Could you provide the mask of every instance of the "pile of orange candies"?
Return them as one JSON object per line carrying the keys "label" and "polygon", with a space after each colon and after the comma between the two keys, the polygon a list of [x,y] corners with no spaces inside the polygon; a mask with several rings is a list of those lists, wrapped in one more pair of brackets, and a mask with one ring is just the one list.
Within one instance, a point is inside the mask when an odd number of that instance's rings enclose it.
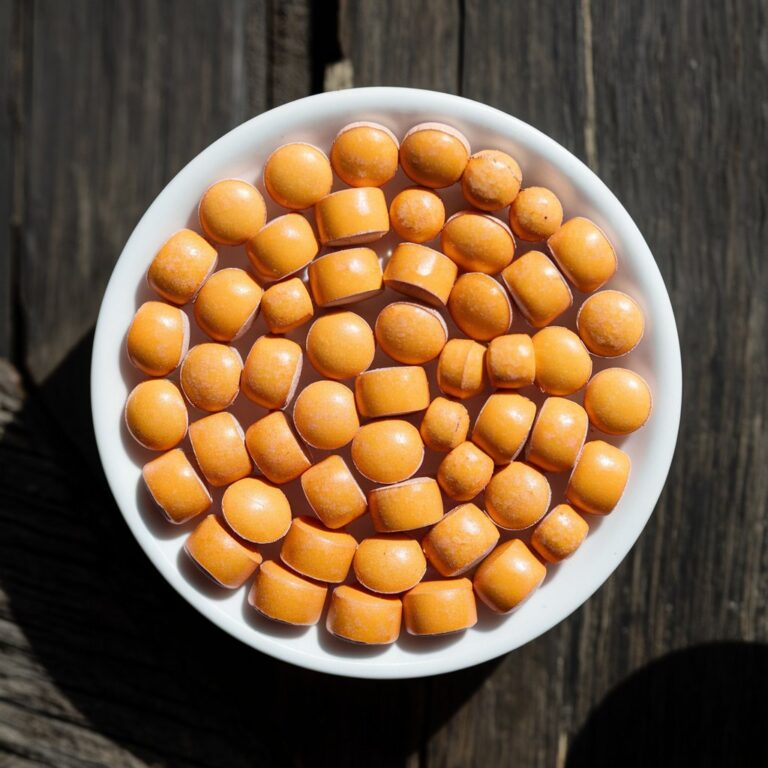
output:
{"label": "pile of orange candies", "polygon": [[[586,439],[589,428],[620,436],[641,428],[651,413],[651,391],[639,374],[617,366],[592,374],[592,357],[620,357],[635,348],[644,333],[644,315],[632,297],[614,290],[598,290],[616,273],[617,256],[605,234],[586,217],[563,220],[563,207],[551,189],[522,186],[522,169],[511,155],[493,149],[471,153],[467,139],[452,126],[426,122],[411,129],[401,141],[384,125],[361,122],[348,125],[336,135],[329,157],[314,145],[298,142],[277,147],[263,166],[263,189],[286,212],[268,221],[264,196],[247,181],[225,178],[204,191],[199,208],[201,235],[186,228],[172,235],[153,258],[146,278],[160,299],[142,304],[127,333],[127,352],[132,364],[149,377],[129,394],[124,415],[129,431],[143,447],[160,453],[143,467],[143,478],[154,500],[171,523],[180,524],[202,515],[184,544],[189,557],[222,588],[237,589],[252,577],[248,603],[265,617],[296,625],[317,624],[330,594],[325,627],[335,636],[362,644],[392,644],[402,631],[428,636],[463,630],[477,623],[477,597],[494,612],[507,614],[532,595],[545,578],[547,565],[571,556],[589,532],[586,516],[610,514],[623,494],[631,468],[627,454],[607,441]],[[373,327],[348,307],[376,296],[386,287],[403,296],[382,308]],[[244,429],[229,409],[239,394],[268,411]],[[268,332],[255,339],[244,362],[231,342],[246,333],[260,310]],[[459,183],[468,207],[445,219],[444,200],[434,191]],[[217,246],[244,246],[243,267],[217,270]],[[585,295],[574,331],[554,323],[573,303],[572,287]],[[553,506],[548,473],[570,473],[564,502]],[[381,187],[401,170],[415,183],[387,201]],[[211,340],[189,347],[189,317],[179,308],[191,301],[196,324]],[[368,512],[375,534],[359,541],[344,528]],[[383,261],[372,246],[391,230],[402,240]],[[294,510],[281,486],[298,479],[307,503]],[[419,475],[427,448],[442,455],[435,477]],[[510,333],[514,305],[532,328],[532,334]],[[297,391],[305,358],[322,377]],[[534,385],[547,395],[540,407],[517,391]],[[434,359],[439,396],[432,399],[425,364]],[[285,335],[311,322],[303,346]],[[279,542],[279,555],[264,561],[258,547]],[[473,425],[464,400],[484,398]],[[394,364],[370,369],[378,347]],[[542,245],[515,258],[516,240]],[[209,485],[225,489],[215,514]],[[207,414],[189,424],[188,405]],[[347,186],[333,193],[334,173]],[[179,367],[177,384],[165,378]],[[190,451],[177,447],[188,434]],[[582,405],[570,396],[584,389]],[[349,445],[348,460],[337,452]]]}

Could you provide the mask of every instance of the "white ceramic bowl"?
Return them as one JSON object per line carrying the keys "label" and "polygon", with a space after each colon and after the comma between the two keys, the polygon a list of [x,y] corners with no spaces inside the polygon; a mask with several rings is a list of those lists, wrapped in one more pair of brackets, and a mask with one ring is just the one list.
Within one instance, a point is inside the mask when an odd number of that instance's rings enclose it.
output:
{"label": "white ceramic bowl", "polygon": [[[425,676],[468,667],[511,651],[550,629],[582,604],[611,574],[637,539],[651,513],[665,482],[677,437],[681,396],[681,373],[679,344],[671,305],[660,272],[640,232],[623,206],[593,172],[557,143],[522,121],[487,106],[459,97],[428,91],[384,87],[341,91],[313,96],[273,109],[234,129],[198,155],[170,182],[145,213],[124,248],[105,293],[96,329],[92,363],[92,411],[100,456],[114,497],[136,539],[161,573],[186,600],[224,630],[262,652],[303,667],[341,675],[375,678],[396,678]],[[397,644],[383,648],[356,647],[330,637],[322,625],[301,631],[263,620],[246,603],[247,588],[230,593],[209,585],[188,562],[181,548],[190,526],[177,528],[164,523],[141,484],[141,465],[151,457],[133,445],[122,423],[125,395],[139,378],[125,359],[124,336],[138,304],[150,297],[143,276],[158,247],[178,228],[195,225],[199,195],[215,180],[232,176],[260,182],[261,165],[275,147],[289,140],[306,140],[327,150],[336,131],[351,120],[379,120],[401,137],[410,126],[423,121],[445,121],[464,131],[474,149],[499,148],[515,156],[523,168],[525,185],[538,184],[552,188],[563,202],[567,217],[580,214],[595,220],[613,241],[619,257],[619,271],[607,286],[627,291],[638,300],[647,315],[646,335],[637,349],[617,363],[638,370],[651,383],[655,409],[647,426],[620,443],[632,458],[632,472],[625,495],[613,513],[604,519],[591,518],[591,533],[574,557],[549,571],[547,580],[533,597],[510,616],[494,617],[482,607],[479,625],[468,632],[437,639],[402,637]],[[246,263],[241,250],[225,249],[224,263]],[[388,194],[407,182],[398,179],[385,188]],[[570,323],[581,300],[577,297]],[[245,337],[246,349],[253,331]]]}

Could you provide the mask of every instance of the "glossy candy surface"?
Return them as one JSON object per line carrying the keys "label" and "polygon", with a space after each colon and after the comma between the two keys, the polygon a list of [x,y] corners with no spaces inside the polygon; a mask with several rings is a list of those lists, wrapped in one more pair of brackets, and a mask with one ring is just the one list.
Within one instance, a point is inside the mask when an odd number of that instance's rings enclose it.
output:
{"label": "glossy candy surface", "polygon": [[447,341],[448,331],[446,324],[440,313],[430,308],[408,302],[392,302],[383,308],[379,314],[375,324],[374,333],[380,348],[395,361],[410,365],[419,365],[427,362],[438,356]]}
{"label": "glossy candy surface", "polygon": [[391,226],[402,240],[413,243],[422,243],[432,240],[440,233],[445,221],[445,207],[440,197],[430,190],[422,187],[412,187],[403,190],[394,197],[390,205],[389,213]]}
{"label": "glossy candy surface", "polygon": [[353,393],[348,387],[335,381],[321,380],[309,384],[298,396],[295,403],[293,413],[294,424],[298,433],[309,446],[324,450],[335,450],[349,443],[358,431],[359,421]]}
{"label": "glossy candy surface", "polygon": [[347,184],[353,187],[380,187],[392,178],[398,170],[398,158],[399,146],[395,135],[383,125],[371,122],[353,122],[340,130],[333,142],[330,158],[332,166],[337,175]]}
{"label": "glossy candy surface", "polygon": [[309,208],[330,192],[333,181],[331,165],[325,154],[315,146],[300,142],[279,146],[267,159],[264,169],[264,181],[267,191],[274,201],[283,207],[298,210]]}
{"label": "glossy candy surface", "polygon": [[151,263],[147,273],[148,283],[162,298],[174,304],[181,305],[185,304],[194,298],[215,268],[218,260],[218,255],[214,247],[198,234],[188,229],[182,229],[171,236],[159,250]]}
{"label": "glossy candy surface", "polygon": [[199,207],[199,216],[201,227],[208,238],[220,244],[232,246],[242,244],[256,233],[266,223],[266,207],[262,195],[256,188],[244,181],[237,179],[224,179],[214,184],[206,190],[201,199]]}
{"label": "glossy candy surface", "polygon": [[375,352],[375,345],[373,332],[367,322],[357,314],[347,311],[341,311],[324,315],[316,320],[310,328],[306,338],[307,355],[312,366],[322,375],[328,378],[339,380],[353,378],[367,369],[373,360]]}
{"label": "glossy candy surface", "polygon": [[387,287],[398,292],[425,302],[436,307],[445,306],[457,277],[458,270],[456,264],[441,252],[415,243],[401,243],[396,247],[386,265],[384,273],[384,282]]}
{"label": "glossy candy surface", "polygon": [[647,382],[639,375],[625,368],[608,368],[597,373],[588,383],[584,397],[584,406],[590,421],[597,429],[612,435],[623,435],[628,434],[642,427],[650,416],[652,408],[652,397]]}
{"label": "glossy candy surface", "polygon": [[403,599],[404,616],[406,627],[409,633],[415,635],[437,635],[460,631],[473,626],[477,621],[476,603],[472,588],[472,584],[467,578],[422,582],[406,593]]}
{"label": "glossy candy surface", "polygon": [[160,301],[149,301],[141,305],[133,318],[126,337],[126,349],[130,362],[138,369],[150,376],[164,376],[171,372],[179,365],[187,351],[189,340],[189,323],[187,315],[178,308]]}
{"label": "glossy candy surface", "polygon": [[234,347],[216,343],[203,343],[192,347],[185,357],[180,370],[180,384],[185,396],[193,406],[209,412],[216,412],[226,409],[236,398],[240,390],[240,382],[243,363],[240,355]]}
{"label": "glossy candy surface", "polygon": [[404,137],[400,147],[400,163],[404,172],[416,183],[429,188],[441,188],[449,186],[459,180],[469,160],[470,150],[469,141],[456,129],[440,123],[422,123],[411,128]]}
{"label": "glossy candy surface", "polygon": [[132,390],[127,399],[125,411],[125,422],[129,431],[136,441],[150,450],[165,451],[174,447],[186,436],[188,424],[188,414],[186,406],[179,390],[173,383],[165,379],[154,379],[140,383]]}

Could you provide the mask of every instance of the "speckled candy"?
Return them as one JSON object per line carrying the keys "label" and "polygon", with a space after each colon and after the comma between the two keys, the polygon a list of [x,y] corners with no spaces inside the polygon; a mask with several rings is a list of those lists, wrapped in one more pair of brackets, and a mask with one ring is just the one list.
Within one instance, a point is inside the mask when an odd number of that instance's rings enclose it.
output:
{"label": "speckled candy", "polygon": [[549,326],[537,332],[532,338],[535,354],[536,373],[535,380],[538,387],[547,394],[561,396],[569,395],[584,387],[592,373],[592,361],[586,348],[577,335],[568,329],[560,326]]}
{"label": "speckled candy", "polygon": [[221,503],[222,513],[230,528],[243,539],[255,543],[271,543],[283,537],[291,524],[292,512],[287,498],[281,490],[257,478],[244,478],[229,486],[225,491]]}
{"label": "speckled candy", "polygon": [[353,122],[341,129],[334,139],[330,156],[332,167],[341,180],[353,187],[380,187],[392,178],[398,170],[398,160],[399,144],[394,134],[383,125],[372,122]]}
{"label": "speckled candy", "polygon": [[399,483],[411,477],[421,466],[424,455],[424,446],[417,429],[408,422],[396,418],[368,423],[359,429],[352,440],[352,459],[358,471],[365,477],[374,482],[385,484]]}
{"label": "speckled candy", "polygon": [[578,403],[559,397],[549,397],[542,404],[532,430],[526,457],[528,461],[549,472],[563,472],[573,467],[583,446],[589,426],[586,411]]}
{"label": "speckled candy", "polygon": [[463,442],[447,454],[438,467],[437,478],[442,489],[448,496],[457,501],[469,501],[479,494],[488,484],[492,476],[494,465],[493,459],[471,442]]}
{"label": "speckled candy", "polygon": [[404,615],[407,631],[413,635],[437,635],[460,631],[474,626],[477,621],[476,604],[471,582],[466,578],[449,580],[422,582],[407,593],[403,599]]}
{"label": "speckled candy", "polygon": [[445,207],[440,197],[430,190],[422,187],[412,187],[403,190],[395,196],[391,203],[389,212],[391,225],[400,238],[410,243],[423,243],[433,239],[440,233],[445,221]]}
{"label": "speckled candy", "polygon": [[152,497],[169,522],[176,524],[183,523],[208,509],[212,502],[211,496],[203,482],[181,449],[174,449],[145,464],[142,471],[143,478]]}
{"label": "speckled candy", "polygon": [[369,494],[369,505],[372,519],[375,529],[380,532],[398,532],[418,529],[438,522],[443,516],[443,505],[439,486],[433,478],[419,477],[392,485],[373,489]]}
{"label": "speckled candy", "polygon": [[623,435],[628,434],[642,427],[650,416],[652,408],[652,398],[650,389],[646,381],[638,374],[628,369],[615,367],[602,370],[593,377],[588,384],[584,396],[584,406],[591,422],[597,429],[612,435]]}
{"label": "speckled candy", "polygon": [[566,221],[548,240],[548,246],[560,268],[571,283],[581,292],[589,293],[598,289],[613,276],[617,268],[617,260],[615,251],[604,233],[591,221],[581,216]]}
{"label": "speckled candy", "polygon": [[281,560],[299,574],[322,582],[339,583],[345,580],[357,548],[357,542],[354,537],[345,532],[328,530],[317,520],[307,517],[298,517],[293,519],[288,532],[282,544],[280,554]]}
{"label": "speckled candy", "polygon": [[566,504],[560,504],[552,509],[534,529],[531,539],[531,545],[545,561],[556,563],[571,556],[579,547],[588,533],[588,523],[573,508]]}
{"label": "speckled candy", "polygon": [[325,585],[298,575],[274,560],[267,560],[259,567],[248,597],[249,604],[266,617],[291,625],[308,626],[316,624],[320,619],[327,594],[327,589]]}
{"label": "speckled candy", "polygon": [[518,394],[506,393],[499,393],[489,396],[478,415],[472,433],[472,441],[490,456],[496,464],[506,464],[514,460],[520,452],[530,432],[536,413],[536,406],[531,400]]}
{"label": "speckled candy", "polygon": [[429,404],[429,386],[426,374],[421,366],[397,366],[371,370],[360,374],[355,381],[355,398],[360,416],[371,418],[399,415],[425,410]]}
{"label": "speckled candy", "polygon": [[375,344],[373,332],[367,322],[357,314],[347,311],[328,313],[317,319],[310,328],[306,338],[307,355],[314,368],[322,375],[330,379],[342,380],[354,377],[366,370],[373,360],[375,353]]}
{"label": "speckled candy", "polygon": [[353,393],[347,386],[334,381],[321,380],[309,384],[298,396],[295,403],[293,413],[294,424],[298,433],[308,445],[324,450],[335,450],[349,443],[358,431],[359,421]]}
{"label": "speckled candy", "polygon": [[244,442],[244,433],[237,419],[230,412],[221,412],[203,418],[192,423],[189,428],[189,435],[194,454],[202,472],[210,484],[216,486],[224,486],[250,474],[252,467]]}
{"label": "speckled candy", "polygon": [[509,213],[509,224],[515,234],[523,240],[534,242],[546,240],[561,227],[563,216],[563,210],[561,202],[551,190],[543,187],[529,187],[521,190],[512,202]]}
{"label": "speckled candy", "polygon": [[309,506],[327,528],[336,529],[344,526],[363,515],[367,509],[366,497],[343,458],[337,455],[332,455],[306,470],[301,476],[301,485]]}
{"label": "speckled candy", "polygon": [[274,150],[265,163],[263,175],[266,189],[272,199],[281,206],[296,210],[306,209],[314,205],[331,190],[333,179],[331,165],[325,154],[315,146],[300,141],[283,145]]}
{"label": "speckled candy", "polygon": [[325,626],[329,632],[337,637],[356,643],[370,645],[391,644],[399,638],[402,613],[402,604],[399,598],[390,596],[374,595],[362,589],[347,585],[342,585],[334,588]]}
{"label": "speckled candy", "polygon": [[437,397],[432,401],[424,415],[420,427],[420,433],[425,444],[430,449],[441,452],[448,452],[466,440],[470,422],[468,410],[460,403],[441,397]]}
{"label": "speckled candy", "polygon": [[467,399],[479,394],[486,387],[485,355],[487,350],[483,345],[469,339],[450,339],[443,349],[438,360],[437,381],[439,388],[446,394],[462,399]]}
{"label": "speckled candy", "polygon": [[199,216],[201,227],[208,238],[220,244],[232,246],[242,244],[256,233],[266,223],[266,207],[262,195],[256,188],[244,181],[237,179],[224,179],[210,186],[202,197],[199,206]]}
{"label": "speckled candy", "polygon": [[309,281],[314,300],[320,307],[333,307],[362,301],[375,295],[382,290],[382,273],[377,254],[370,248],[361,247],[330,252],[313,261],[309,268]]}
{"label": "speckled candy", "polygon": [[533,384],[536,370],[535,359],[535,353],[531,337],[526,334],[512,334],[497,337],[490,342],[486,355],[486,364],[489,381],[492,387],[502,389],[518,389]]}
{"label": "speckled candy", "polygon": [[234,347],[216,343],[204,343],[192,347],[185,357],[180,370],[180,384],[185,396],[193,406],[209,412],[217,412],[228,408],[240,392],[240,381],[243,363],[239,353]]}
{"label": "speckled candy", "polygon": [[396,247],[386,265],[384,273],[384,282],[387,287],[398,292],[418,299],[436,307],[445,306],[457,277],[458,270],[456,264],[439,251],[414,243],[401,243]]}
{"label": "speckled candy", "polygon": [[501,527],[510,530],[521,530],[529,527],[539,521],[547,511],[551,498],[551,488],[545,476],[533,468],[521,462],[512,462],[494,476],[488,484],[485,494],[485,502],[488,513],[494,522]]}
{"label": "speckled candy", "polygon": [[127,398],[124,417],[127,428],[136,441],[146,448],[157,451],[166,451],[176,446],[186,435],[188,424],[188,412],[180,391],[172,382],[164,379],[153,379],[139,384],[133,389]]}
{"label": "speckled candy", "polygon": [[493,611],[499,613],[507,613],[519,606],[540,586],[546,575],[546,568],[520,539],[512,539],[501,544],[481,563],[474,576],[474,588],[479,598]]}
{"label": "speckled candy", "polygon": [[150,301],[141,305],[133,318],[126,337],[126,349],[130,362],[138,369],[150,376],[164,376],[173,371],[180,363],[187,351],[189,339],[189,323],[187,315],[179,309],[162,302]]}
{"label": "speckled candy", "polygon": [[269,331],[274,334],[282,334],[287,333],[302,325],[312,318],[314,310],[311,298],[301,278],[292,278],[270,286],[264,293],[261,303],[261,314]]}
{"label": "speckled candy", "polygon": [[386,200],[382,191],[377,187],[359,187],[361,188],[344,189],[326,196],[319,201],[315,207],[315,216],[319,237],[322,244],[328,246],[347,246],[376,242],[389,231],[389,216]]}
{"label": "speckled candy", "polygon": [[441,250],[463,270],[471,272],[481,272],[489,274],[498,274],[512,261],[515,250],[514,240],[510,231],[504,223],[491,215],[470,211],[462,211],[450,217],[444,226],[441,236]]}
{"label": "speckled candy", "polygon": [[383,351],[398,362],[410,365],[420,365],[437,357],[447,341],[448,331],[445,321],[439,313],[433,309],[409,302],[394,302],[384,307],[378,316],[374,330],[376,340]]}
{"label": "speckled candy", "polygon": [[270,409],[283,409],[292,399],[301,374],[303,358],[301,348],[297,343],[282,337],[265,335],[258,338],[251,348],[244,364],[241,381],[241,389],[244,395],[262,407]]}
{"label": "speckled candy", "polygon": [[249,329],[258,310],[263,293],[261,287],[243,270],[235,268],[228,268],[216,272],[205,282],[194,303],[194,314],[199,327],[212,338],[218,341],[231,341],[240,337]]}
{"label": "speckled candy", "polygon": [[400,145],[400,163],[406,175],[418,184],[431,188],[442,188],[452,185],[460,179],[469,159],[470,151],[469,143],[462,133],[450,126],[440,123],[427,122],[416,125],[407,132]]}
{"label": "speckled candy", "polygon": [[467,202],[474,207],[484,211],[497,211],[509,205],[516,197],[520,189],[522,178],[522,171],[516,160],[508,154],[498,150],[487,149],[477,152],[470,157],[461,180],[462,191]]}
{"label": "speckled candy", "polygon": [[300,214],[290,213],[271,220],[246,242],[246,251],[254,271],[261,280],[268,282],[280,280],[299,271],[312,261],[318,252],[319,247],[310,223]]}
{"label": "speckled candy", "polygon": [[280,411],[275,411],[251,424],[246,433],[246,443],[248,451],[258,471],[273,483],[282,484],[294,480],[310,467],[311,463],[293,432],[284,413]]}
{"label": "speckled candy", "polygon": [[470,272],[460,276],[453,287],[448,302],[448,308],[452,318],[461,331],[471,338],[480,341],[488,341],[507,332],[512,322],[512,308],[503,287],[491,276],[478,272]]}
{"label": "speckled candy", "polygon": [[361,542],[354,556],[353,565],[356,578],[361,585],[374,592],[388,594],[399,594],[414,587],[423,577],[426,570],[426,560],[418,541],[409,537],[400,535],[371,536]]}
{"label": "speckled candy", "polygon": [[566,496],[571,503],[580,510],[594,514],[608,514],[615,508],[624,492],[630,471],[630,458],[621,450],[603,441],[595,440],[585,444],[568,482]]}
{"label": "speckled candy", "polygon": [[605,357],[614,357],[626,354],[636,347],[642,338],[644,331],[644,316],[638,304],[629,296],[619,291],[605,290],[592,295],[582,304],[577,317],[577,326],[579,334],[586,346],[593,354]]}

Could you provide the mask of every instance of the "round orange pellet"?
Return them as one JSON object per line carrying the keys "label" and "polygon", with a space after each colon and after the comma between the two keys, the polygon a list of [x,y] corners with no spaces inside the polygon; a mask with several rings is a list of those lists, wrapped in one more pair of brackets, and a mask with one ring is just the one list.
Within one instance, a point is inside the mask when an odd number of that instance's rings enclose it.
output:
{"label": "round orange pellet", "polygon": [[192,347],[185,357],[180,370],[180,384],[186,398],[192,405],[205,411],[214,412],[226,409],[236,398],[240,389],[240,381],[243,363],[239,353],[234,347],[216,343],[204,343]]}
{"label": "round orange pellet", "polygon": [[581,216],[566,221],[547,241],[550,250],[555,260],[567,278],[580,292],[589,293],[598,289],[613,276],[617,268],[617,257],[612,245],[603,232],[595,223]]}
{"label": "round orange pellet", "polygon": [[444,509],[439,486],[434,479],[428,477],[412,478],[400,483],[372,489],[368,499],[372,519],[375,529],[380,532],[399,532],[413,530],[431,525],[439,521],[443,516]]}
{"label": "round orange pellet", "polygon": [[372,370],[360,374],[355,381],[355,398],[360,415],[369,418],[399,415],[425,410],[430,402],[429,385],[425,371],[421,366],[399,366]]}
{"label": "round orange pellet", "polygon": [[169,522],[176,524],[182,524],[211,507],[212,499],[206,486],[181,449],[173,449],[144,465],[142,473],[144,481],[154,500]]}
{"label": "round orange pellet", "polygon": [[253,423],[246,432],[246,444],[257,470],[273,483],[283,484],[294,480],[310,467],[311,463],[293,432],[284,413],[280,411],[275,411]]}
{"label": "round orange pellet", "polygon": [[437,475],[437,479],[442,489],[448,496],[457,501],[469,501],[478,495],[488,484],[492,477],[494,465],[493,459],[471,442],[465,441],[449,452],[439,465]]}
{"label": "round orange pellet", "polygon": [[448,309],[456,325],[470,338],[481,341],[488,341],[507,332],[512,322],[512,309],[504,288],[492,277],[480,272],[470,272],[460,276],[453,287],[448,302]]}
{"label": "round orange pellet", "polygon": [[270,332],[274,334],[285,334],[307,322],[314,314],[313,304],[305,285],[300,278],[292,278],[272,285],[264,292],[261,303],[261,313]]}
{"label": "round orange pellet", "polygon": [[290,625],[308,626],[316,624],[320,619],[327,595],[327,589],[325,585],[298,575],[274,560],[269,560],[262,563],[258,570],[248,597],[249,604],[264,616]]}
{"label": "round orange pellet", "polygon": [[387,287],[400,293],[416,298],[436,307],[445,306],[456,279],[458,269],[455,263],[439,251],[414,243],[401,243],[396,247],[386,265],[384,273],[384,282]]}
{"label": "round orange pellet", "polygon": [[238,179],[226,179],[215,183],[204,193],[199,206],[199,215],[201,226],[207,237],[220,244],[233,246],[242,244],[253,236],[266,223],[266,206],[261,193],[252,185]]}
{"label": "round orange pellet", "polygon": [[471,582],[465,578],[449,580],[422,582],[409,591],[403,598],[404,617],[407,630],[411,635],[437,635],[460,631],[474,626],[477,621],[476,604]]}
{"label": "round orange pellet", "polygon": [[621,450],[603,441],[595,440],[585,444],[568,482],[566,496],[571,503],[580,510],[594,514],[608,514],[615,508],[622,496],[627,482],[630,470],[630,458]]}
{"label": "round orange pellet", "polygon": [[384,193],[377,187],[360,187],[341,190],[323,197],[315,207],[315,219],[321,243],[326,246],[348,246],[374,242],[389,232],[389,215]]}
{"label": "round orange pellet", "polygon": [[288,530],[291,524],[292,513],[288,499],[281,490],[257,478],[244,478],[229,486],[224,493],[221,502],[223,516],[231,529],[244,540],[256,543],[270,543],[282,538]]}
{"label": "round orange pellet", "polygon": [[414,587],[423,577],[426,570],[426,560],[418,541],[407,536],[395,535],[369,537],[362,541],[354,555],[353,566],[356,578],[361,585],[374,592],[388,594],[402,593]]}
{"label": "round orange pellet", "polygon": [[487,372],[490,384],[493,388],[508,389],[518,389],[533,384],[535,377],[535,353],[531,337],[526,334],[511,334],[494,338],[489,344],[486,355]]}
{"label": "round orange pellet", "polygon": [[546,568],[520,539],[512,539],[499,545],[479,566],[474,577],[474,589],[480,599],[493,611],[499,613],[507,613],[522,604],[540,586],[546,575]]}
{"label": "round orange pellet", "polygon": [[402,602],[398,597],[374,595],[353,586],[342,585],[334,588],[326,622],[326,629],[333,635],[355,643],[370,645],[391,644],[399,638],[402,613]]}
{"label": "round orange pellet", "polygon": [[269,409],[281,409],[287,406],[293,397],[301,374],[303,359],[301,347],[297,343],[283,337],[266,335],[258,338],[251,348],[244,364],[241,380],[241,388],[244,395],[257,404]]}
{"label": "round orange pellet", "polygon": [[471,155],[464,171],[461,182],[464,198],[473,206],[484,211],[497,211],[509,205],[516,197],[520,189],[522,178],[522,171],[516,160],[506,153],[496,150],[483,150]]}
{"label": "round orange pellet", "polygon": [[390,205],[389,213],[391,225],[400,238],[410,243],[423,243],[434,239],[440,232],[445,222],[445,207],[441,198],[431,190],[421,187],[412,187],[403,190],[395,196]]}
{"label": "round orange pellet", "polygon": [[443,228],[441,236],[441,250],[463,270],[471,272],[482,272],[488,274],[498,274],[512,261],[515,250],[514,240],[508,227],[500,220],[488,214],[469,211],[462,211],[450,217]]}
{"label": "round orange pellet", "polygon": [[635,348],[644,335],[644,318],[642,310],[632,298],[621,292],[613,290],[605,290],[591,296],[582,304],[577,316],[577,326],[579,334],[587,347],[593,354],[605,357],[614,357],[626,354]]}
{"label": "round orange pellet", "polygon": [[189,428],[189,437],[195,457],[201,470],[209,483],[214,486],[227,485],[250,474],[252,469],[250,458],[245,447],[243,430],[236,418],[230,412],[220,412],[203,418],[192,423]]}
{"label": "round orange pellet", "polygon": [[534,242],[539,241],[545,241],[559,229],[562,223],[563,215],[563,210],[561,202],[551,190],[541,187],[529,187],[520,190],[511,205],[509,213],[509,224],[515,234],[523,240]]}
{"label": "round orange pellet", "polygon": [[549,326],[537,332],[532,338],[535,354],[536,375],[535,380],[538,387],[544,392],[551,395],[565,396],[573,393],[584,387],[592,373],[592,361],[586,348],[577,335],[568,329],[560,326]]}
{"label": "round orange pellet", "polygon": [[283,145],[274,150],[265,163],[263,174],[264,182],[267,191],[274,201],[285,208],[300,210],[313,206],[324,196],[330,192],[333,181],[331,165],[325,153],[313,145],[301,142],[296,142]]}
{"label": "round orange pellet", "polygon": [[536,413],[536,406],[531,400],[518,394],[501,393],[491,395],[485,402],[476,419],[472,434],[472,441],[481,448],[498,464],[505,464],[514,460],[521,450],[530,432]]}
{"label": "round orange pellet", "polygon": [[149,301],[141,305],[133,318],[126,337],[126,348],[130,362],[138,369],[150,376],[164,376],[173,371],[180,363],[187,351],[189,339],[189,323],[187,315],[176,307],[158,301]]}
{"label": "round orange pellet", "polygon": [[368,508],[365,495],[343,458],[338,455],[331,455],[308,469],[301,476],[301,485],[307,501],[312,510],[327,528],[334,529],[341,528],[364,514]]}
{"label": "round orange pellet", "polygon": [[359,421],[353,393],[348,387],[335,381],[321,380],[309,384],[298,396],[295,403],[293,413],[294,424],[298,433],[308,445],[324,450],[335,450],[347,444],[352,440],[359,428]]}
{"label": "round orange pellet", "polygon": [[383,351],[397,362],[413,365],[420,365],[437,357],[447,341],[448,331],[445,321],[439,313],[433,309],[409,302],[394,302],[384,307],[377,318],[374,330],[376,340]]}
{"label": "round orange pellet", "polygon": [[253,269],[258,277],[267,282],[276,281],[300,271],[310,263],[318,253],[319,247],[311,225],[301,214],[290,213],[271,220],[246,242],[246,251]]}
{"label": "round orange pellet", "polygon": [[552,509],[534,529],[531,539],[531,545],[544,560],[553,563],[559,562],[573,554],[582,543],[588,532],[588,523],[573,508],[566,504],[560,504]]}
{"label": "round orange pellet", "polygon": [[441,397],[437,397],[432,401],[423,417],[420,427],[420,433],[425,444],[430,449],[441,452],[448,452],[466,440],[470,422],[468,410],[460,403]]}
{"label": "round orange pellet", "polygon": [[469,143],[464,135],[455,128],[441,123],[426,122],[409,129],[400,146],[400,163],[406,175],[418,184],[431,188],[442,188],[452,185],[460,179],[469,159],[470,151]]}
{"label": "round orange pellet", "polygon": [[375,344],[373,332],[367,322],[361,316],[349,311],[341,311],[327,314],[317,319],[310,328],[306,338],[306,349],[308,358],[315,369],[322,375],[328,378],[339,380],[351,378],[365,371],[372,363],[375,353]]}
{"label": "round orange pellet", "polygon": [[424,446],[418,431],[415,427],[406,421],[395,419],[388,419],[367,424],[361,427],[354,436],[351,449],[353,462],[358,471],[365,477],[374,482],[385,484],[399,483],[411,477],[421,466],[424,455]]}
{"label": "round orange pellet", "polygon": [[573,467],[583,446],[589,426],[586,412],[579,404],[560,397],[550,397],[545,400],[540,409],[531,433],[526,459],[546,471],[561,472]]}
{"label": "round orange pellet", "polygon": [[382,289],[382,270],[376,253],[370,248],[361,247],[341,250],[325,254],[311,263],[309,269],[309,281],[314,300],[320,307],[333,307],[363,301],[379,293]]}
{"label": "round orange pellet", "polygon": [[394,133],[384,126],[373,122],[353,122],[341,129],[335,138],[331,150],[330,158],[333,169],[342,181],[353,187],[380,187],[392,178],[398,170],[398,161],[399,145]]}
{"label": "round orange pellet", "polygon": [[261,287],[243,270],[235,268],[227,268],[214,273],[203,286],[194,303],[195,318],[200,328],[212,338],[218,341],[229,341],[239,338],[249,329],[258,310],[263,293]]}
{"label": "round orange pellet", "polygon": [[485,502],[488,513],[497,525],[508,530],[521,530],[529,527],[539,521],[547,511],[551,500],[551,488],[545,476],[533,468],[521,462],[513,462],[493,476],[485,490]]}
{"label": "round orange pellet", "polygon": [[288,532],[281,546],[280,557],[283,562],[299,574],[324,582],[339,583],[345,580],[357,548],[357,542],[354,537],[345,532],[329,530],[318,521],[308,517],[298,517],[293,519]]}
{"label": "round orange pellet", "polygon": [[462,399],[470,398],[482,392],[486,385],[485,357],[486,349],[483,345],[471,340],[463,339],[450,339],[440,353],[437,370],[437,382],[440,389],[446,394]]}
{"label": "round orange pellet", "polygon": [[652,398],[650,388],[641,376],[627,369],[621,368],[608,368],[596,374],[588,383],[584,397],[584,406],[591,422],[596,428],[608,434],[615,435],[629,434],[643,426],[650,416],[652,408]]}
{"label": "round orange pellet", "polygon": [[188,424],[188,412],[182,396],[177,387],[171,382],[165,379],[153,379],[138,384],[131,392],[127,398],[124,417],[127,428],[136,441],[146,448],[158,451],[166,451],[176,446],[186,436]]}

